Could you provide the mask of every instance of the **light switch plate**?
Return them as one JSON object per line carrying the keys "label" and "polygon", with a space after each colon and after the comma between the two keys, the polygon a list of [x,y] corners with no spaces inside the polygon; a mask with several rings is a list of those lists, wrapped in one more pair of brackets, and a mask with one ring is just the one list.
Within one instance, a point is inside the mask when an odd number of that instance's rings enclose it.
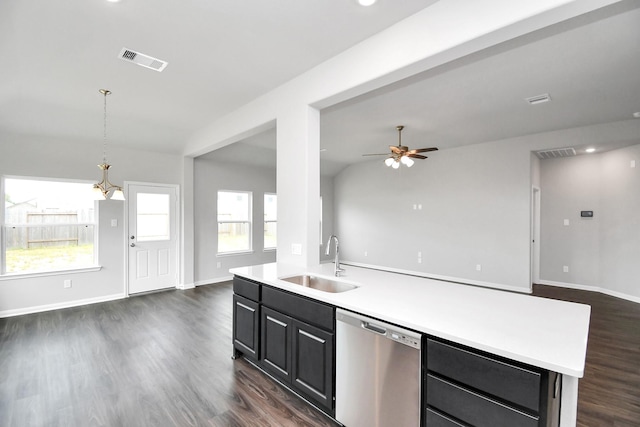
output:
{"label": "light switch plate", "polygon": [[303,245],[294,243],[294,244],[291,245],[291,251],[292,255],[302,255],[302,246]]}

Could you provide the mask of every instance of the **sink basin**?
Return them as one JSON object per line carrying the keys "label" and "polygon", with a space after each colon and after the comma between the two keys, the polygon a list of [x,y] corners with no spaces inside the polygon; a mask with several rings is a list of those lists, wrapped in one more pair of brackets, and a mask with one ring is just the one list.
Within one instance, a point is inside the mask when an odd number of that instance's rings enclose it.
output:
{"label": "sink basin", "polygon": [[331,293],[339,293],[355,289],[357,286],[352,284],[311,275],[298,275],[296,276],[288,277],[280,279],[285,281],[305,287]]}

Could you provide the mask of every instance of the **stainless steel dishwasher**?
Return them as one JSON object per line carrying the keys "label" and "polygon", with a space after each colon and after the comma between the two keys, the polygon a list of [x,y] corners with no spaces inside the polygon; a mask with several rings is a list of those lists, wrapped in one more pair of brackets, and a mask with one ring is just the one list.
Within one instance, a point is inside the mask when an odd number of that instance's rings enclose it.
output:
{"label": "stainless steel dishwasher", "polygon": [[336,310],[336,420],[348,427],[389,427],[420,427],[421,380],[421,334],[340,309]]}

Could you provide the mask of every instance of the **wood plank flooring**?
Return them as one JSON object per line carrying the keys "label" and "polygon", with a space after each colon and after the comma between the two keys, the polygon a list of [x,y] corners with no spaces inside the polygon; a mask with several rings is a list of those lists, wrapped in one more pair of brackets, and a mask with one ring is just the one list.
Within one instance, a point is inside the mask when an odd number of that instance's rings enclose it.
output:
{"label": "wood plank flooring", "polygon": [[588,304],[592,307],[586,363],[585,376],[579,381],[578,427],[640,427],[640,304],[601,294],[592,292],[538,285],[534,285],[534,295]]}
{"label": "wood plank flooring", "polygon": [[[231,361],[231,282],[183,291],[170,291],[99,304],[5,319],[0,319],[0,426],[310,426],[338,426],[319,412],[241,359]],[[534,295],[591,304],[592,314],[586,373],[579,386],[578,427],[640,427],[640,305],[601,294],[535,285]]]}
{"label": "wood plank flooring", "polygon": [[230,283],[206,286],[186,291],[170,291],[99,304],[0,320],[0,426],[262,426],[337,426],[325,416],[242,360],[232,361],[231,328],[232,291]]}

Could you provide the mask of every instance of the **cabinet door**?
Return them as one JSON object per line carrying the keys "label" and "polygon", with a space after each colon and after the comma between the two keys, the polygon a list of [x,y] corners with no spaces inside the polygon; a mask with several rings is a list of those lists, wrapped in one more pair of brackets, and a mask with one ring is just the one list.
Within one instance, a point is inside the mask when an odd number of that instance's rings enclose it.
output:
{"label": "cabinet door", "polygon": [[257,360],[258,356],[259,342],[259,304],[255,302],[234,294],[233,297],[233,343],[236,350],[242,353],[247,357]]}
{"label": "cabinet door", "polygon": [[292,364],[292,386],[320,406],[326,408],[331,414],[333,409],[334,381],[334,335],[293,319]]}
{"label": "cabinet door", "polygon": [[287,383],[291,383],[291,340],[292,318],[263,306],[261,317],[261,363],[264,369]]}

